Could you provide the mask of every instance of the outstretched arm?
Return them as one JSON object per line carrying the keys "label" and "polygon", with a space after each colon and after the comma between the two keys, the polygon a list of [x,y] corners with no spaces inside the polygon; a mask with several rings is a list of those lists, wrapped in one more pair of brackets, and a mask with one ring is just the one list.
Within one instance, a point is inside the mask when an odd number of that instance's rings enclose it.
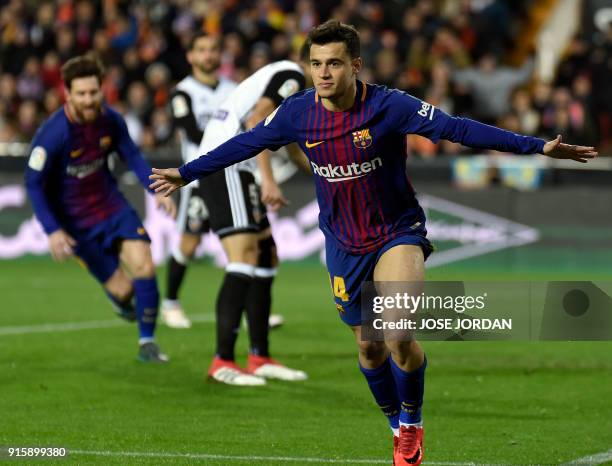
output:
{"label": "outstretched arm", "polygon": [[149,185],[150,189],[167,197],[177,189],[196,179],[202,178],[217,171],[252,157],[269,148],[276,150],[279,146],[274,146],[268,141],[257,134],[259,126],[252,130],[235,136],[208,153],[178,168],[164,169],[152,169],[153,174],[149,178],[154,181]]}
{"label": "outstretched arm", "polygon": [[150,188],[156,192],[168,196],[177,189],[194,180],[201,178],[239,162],[255,156],[265,149],[275,150],[294,141],[294,137],[284,108],[286,103],[270,114],[266,119],[251,130],[233,137],[210,152],[176,169],[153,169],[153,173],[150,177],[151,181]]}
{"label": "outstretched arm", "polygon": [[151,182],[149,186],[156,194],[160,194],[166,197],[170,196],[174,191],[186,185],[187,183],[181,175],[178,168],[158,169],[153,167],[150,177]]}
{"label": "outstretched arm", "polygon": [[555,139],[548,142],[538,138],[518,134],[468,119],[448,117],[448,123],[439,137],[471,147],[491,149],[522,154],[538,153],[560,159],[569,159],[584,163],[598,155],[593,147],[570,145],[561,143],[561,134]]}
{"label": "outstretched arm", "polygon": [[562,143],[562,136],[558,135],[556,139],[548,142],[544,145],[543,152],[547,156],[558,159],[569,159],[583,163],[587,163],[589,159],[596,157],[598,154],[594,147],[573,145]]}
{"label": "outstretched arm", "polygon": [[539,138],[518,134],[466,118],[453,117],[431,105],[402,92],[396,91],[393,95],[389,109],[390,117],[397,129],[405,133],[415,133],[426,137],[435,142],[442,139],[460,143],[473,148],[490,149],[521,154],[533,154],[538,153],[557,158],[571,159],[584,163],[589,159],[597,156],[597,152],[591,147],[562,144],[560,135],[555,140],[547,142]]}

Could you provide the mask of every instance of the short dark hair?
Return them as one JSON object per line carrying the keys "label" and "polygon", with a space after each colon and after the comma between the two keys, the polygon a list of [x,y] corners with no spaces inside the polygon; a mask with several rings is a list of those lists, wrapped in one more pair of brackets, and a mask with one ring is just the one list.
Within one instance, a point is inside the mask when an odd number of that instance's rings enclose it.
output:
{"label": "short dark hair", "polygon": [[70,90],[72,81],[77,78],[95,76],[101,85],[104,74],[104,70],[103,66],[96,56],[92,54],[87,54],[72,58],[63,65],[61,69],[62,78],[66,87]]}
{"label": "short dark hair", "polygon": [[310,45],[311,45],[306,39],[302,45],[300,49],[299,57],[302,62],[309,63],[310,57]]}
{"label": "short dark hair", "polygon": [[190,39],[187,50],[189,51],[193,50],[197,41],[202,38],[210,38],[214,39],[218,44],[220,39],[207,33],[202,31],[201,31],[199,32],[198,32]]}
{"label": "short dark hair", "polygon": [[359,34],[354,26],[342,23],[337,20],[332,19],[312,29],[309,33],[307,38],[308,50],[312,44],[323,45],[334,42],[340,42],[344,43],[351,58],[358,58],[360,55],[360,41]]}

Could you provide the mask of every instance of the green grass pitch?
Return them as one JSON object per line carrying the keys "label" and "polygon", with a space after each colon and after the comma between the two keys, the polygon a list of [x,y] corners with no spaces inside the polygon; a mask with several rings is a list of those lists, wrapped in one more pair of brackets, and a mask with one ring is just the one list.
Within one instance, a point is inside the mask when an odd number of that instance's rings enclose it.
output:
{"label": "green grass pitch", "polygon": [[[66,460],[42,464],[219,464],[244,465],[319,464],[305,458],[320,458],[340,464],[391,464],[391,435],[384,418],[378,410],[357,367],[353,337],[337,317],[325,270],[313,262],[282,265],[274,291],[274,310],[286,316],[286,327],[272,332],[272,352],[282,363],[308,371],[309,380],[301,383],[270,382],[267,387],[243,388],[206,383],[204,375],[214,350],[213,301],[223,273],[206,262],[198,262],[189,270],[183,294],[185,308],[200,318],[191,330],[158,329],[158,341],[173,359],[167,366],[149,366],[136,362],[136,328],[116,318],[96,282],[73,262],[55,265],[47,258],[31,258],[0,262],[0,290],[2,298],[0,317],[0,446],[61,446],[73,451]],[[612,344],[608,342],[585,343],[497,342],[424,342],[429,359],[424,414],[426,429],[426,464],[557,464],[612,449]],[[470,266],[452,265],[430,271],[429,279],[510,279],[593,278],[588,274],[573,276],[559,268],[553,277],[538,269],[519,276],[486,259],[474,259]],[[41,331],[40,324],[99,321],[89,329]],[[241,364],[246,356],[246,333],[242,331],[237,352]],[[604,279],[607,270],[603,267],[593,273]],[[490,255],[504,261],[504,251]],[[7,328],[24,327],[8,335]]]}

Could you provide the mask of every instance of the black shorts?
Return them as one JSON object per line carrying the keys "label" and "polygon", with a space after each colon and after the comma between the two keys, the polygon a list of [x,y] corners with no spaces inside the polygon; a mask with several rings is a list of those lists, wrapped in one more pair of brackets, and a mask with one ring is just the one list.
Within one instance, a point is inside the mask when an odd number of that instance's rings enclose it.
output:
{"label": "black shorts", "polygon": [[209,176],[200,181],[201,187],[205,202],[208,207],[210,216],[210,227],[220,238],[237,233],[252,232],[261,232],[270,226],[265,207],[261,201],[261,192],[252,173],[245,170],[240,170],[234,165]]}
{"label": "black shorts", "polygon": [[210,231],[209,216],[209,212],[205,203],[200,181],[200,186],[188,185],[180,191],[180,201],[177,219],[177,224],[178,228],[181,233],[187,233],[195,235],[200,235]]}

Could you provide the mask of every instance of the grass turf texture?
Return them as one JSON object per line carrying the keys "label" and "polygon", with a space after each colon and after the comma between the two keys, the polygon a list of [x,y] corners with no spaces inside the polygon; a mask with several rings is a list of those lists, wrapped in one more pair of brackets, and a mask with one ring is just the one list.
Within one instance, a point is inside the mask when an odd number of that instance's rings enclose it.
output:
{"label": "grass turf texture", "polygon": [[[190,268],[182,299],[189,312],[208,315],[210,321],[198,323],[189,331],[160,327],[158,341],[173,359],[166,367],[136,363],[136,330],[130,323],[110,328],[0,336],[0,446],[61,446],[74,450],[122,452],[181,453],[240,456],[274,456],[390,460],[392,436],[358,369],[352,335],[337,317],[325,270],[315,263],[283,264],[274,289],[274,310],[286,316],[286,327],[272,333],[272,354],[289,366],[307,370],[311,379],[301,383],[270,382],[267,387],[249,388],[231,387],[204,382],[204,375],[214,351],[213,303],[223,272],[201,261]],[[612,448],[612,410],[610,400],[612,381],[612,343],[424,342],[429,359],[425,412],[427,461],[511,464],[555,464]],[[3,299],[0,327],[114,319],[111,308],[97,284],[74,263],[54,264],[44,257],[0,262],[0,289]],[[553,275],[539,271],[518,274],[496,264],[505,263],[507,251],[430,271],[429,279],[576,279],[607,278],[603,267],[578,276],[561,268]],[[265,460],[101,456],[73,453],[67,462],[75,464],[302,464]],[[238,347],[239,363],[245,363],[246,335],[243,330]]]}

